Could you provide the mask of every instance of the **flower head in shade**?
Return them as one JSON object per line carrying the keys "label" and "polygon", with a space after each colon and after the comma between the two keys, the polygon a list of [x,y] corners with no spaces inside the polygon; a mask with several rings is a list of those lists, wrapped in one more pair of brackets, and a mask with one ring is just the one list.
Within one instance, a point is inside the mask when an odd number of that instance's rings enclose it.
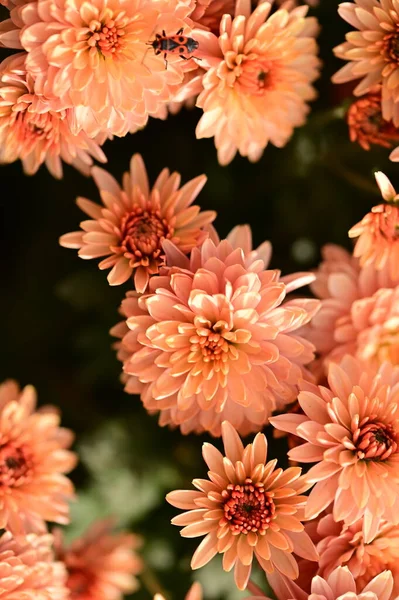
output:
{"label": "flower head in shade", "polygon": [[[203,594],[201,584],[197,582],[195,582],[190,588],[187,593],[184,600],[203,600]],[[155,595],[153,600],[165,600],[164,596],[159,593]]]}
{"label": "flower head in shade", "polygon": [[127,376],[126,391],[139,394],[148,412],[161,412],[160,425],[179,425],[183,433],[208,431],[219,437],[222,420],[228,420],[243,435],[259,430],[266,423],[272,411],[293,401],[296,397],[298,379],[310,376],[305,367],[313,358],[313,346],[295,332],[318,311],[318,301],[300,298],[283,303],[288,292],[312,281],[313,275],[300,272],[282,279],[277,270],[264,270],[264,263],[256,251],[246,255],[241,248],[234,248],[227,239],[216,244],[208,238],[201,247],[193,250],[189,259],[177,251],[172,244],[165,242],[169,267],[150,280],[150,293],[142,297],[130,293],[122,304],[122,313],[127,320],[112,330],[113,335],[122,338],[119,356],[124,363],[123,369]]}
{"label": "flower head in shade", "polygon": [[69,600],[69,594],[66,584],[66,570],[62,562],[56,562],[51,548],[52,536],[47,534],[42,535],[30,534],[23,537],[14,538],[7,532],[0,535],[0,599],[5,600]]}
{"label": "flower head in shade", "polygon": [[37,0],[15,8],[10,14],[12,18],[2,26],[4,33],[0,38],[3,44],[23,49],[29,52],[26,63],[29,74],[34,78],[36,93],[61,102],[64,107],[75,107],[75,128],[84,130],[92,137],[100,132],[117,135],[125,135],[128,131],[145,125],[149,114],[156,114],[170,99],[169,85],[175,85],[182,81],[185,65],[178,55],[171,55],[167,70],[161,56],[156,56],[148,44],[157,32],[166,31],[168,35],[174,35],[182,26],[190,36],[192,21],[187,17],[193,8],[184,0],[98,0],[92,3],[81,0]]}
{"label": "flower head in shade", "polygon": [[279,147],[284,146],[292,135],[294,128],[304,124],[309,108],[307,102],[316,96],[312,83],[318,76],[320,67],[315,39],[318,29],[316,19],[306,17],[308,8],[303,6],[294,9],[282,8],[270,16],[272,5],[269,1],[260,3],[251,14],[251,2],[247,0],[237,0],[234,20],[230,15],[224,15],[221,22],[219,39],[209,33],[200,46],[201,53],[211,66],[203,79],[203,89],[196,104],[205,111],[197,126],[196,134],[198,138],[214,137],[220,164],[229,164],[237,152],[253,161],[258,161],[269,141]]}
{"label": "flower head in shade", "polygon": [[377,145],[387,148],[391,148],[393,144],[399,140],[399,129],[393,125],[392,121],[386,121],[382,118],[381,107],[381,92],[377,90],[369,93],[355,100],[348,109],[347,116],[350,138],[351,142],[357,142],[364,150],[370,150],[371,145]]}
{"label": "flower head in shade", "polygon": [[18,159],[22,161],[25,174],[33,175],[44,162],[52,175],[58,178],[62,178],[62,160],[88,175],[93,161],[92,157],[102,162],[106,162],[106,157],[97,143],[82,132],[76,134],[72,133],[70,123],[73,110],[53,110],[45,98],[37,96],[34,92],[33,78],[25,70],[26,53],[20,53],[5,59],[0,65],[0,163],[10,163]]}
{"label": "flower head in shade", "polygon": [[399,197],[389,180],[382,172],[376,172],[375,176],[382,195],[386,203],[377,205],[357,224],[350,229],[349,237],[358,238],[354,251],[354,256],[360,258],[360,266],[371,265],[380,270],[387,266],[390,275],[393,280],[399,280],[399,209],[398,205]]}
{"label": "flower head in shade", "polygon": [[219,35],[220,22],[221,22],[223,15],[227,14],[232,16],[234,15],[236,0],[197,0],[196,6],[190,16],[195,23],[209,30],[214,34]]}
{"label": "flower head in shade", "polygon": [[[323,261],[316,272],[316,280],[311,286],[312,290],[321,300],[321,308],[303,335],[314,343],[322,361],[339,360],[346,354],[351,354],[378,364],[392,352],[390,346],[395,342],[395,309],[394,300],[396,293],[395,288],[399,282],[391,279],[387,263],[383,269],[377,270],[371,265],[360,268],[359,261],[345,250],[337,246],[329,245],[323,248]],[[390,347],[384,346],[387,341]],[[382,343],[384,347],[380,353]]]}
{"label": "flower head in shade", "polygon": [[[274,577],[272,584],[277,600],[392,600],[391,596],[393,587],[393,579],[391,571],[385,571],[376,576],[362,589],[357,591],[356,581],[354,577],[347,567],[338,567],[327,577],[315,576],[312,581],[310,594],[301,590],[297,584],[283,577],[278,579]],[[247,600],[260,600],[263,596],[253,596]]]}
{"label": "flower head in shade", "polygon": [[141,545],[138,537],[132,534],[112,532],[112,522],[106,520],[96,522],[83,536],[77,539],[69,546],[64,546],[61,530],[56,530],[55,548],[58,559],[65,564],[68,576],[67,583],[71,600],[122,600],[123,595],[137,590],[138,582],[135,576],[142,570],[142,561],[134,551]]}
{"label": "flower head in shade", "polygon": [[77,202],[78,206],[93,219],[81,222],[82,231],[66,234],[60,238],[60,245],[70,248],[79,248],[79,257],[86,259],[106,257],[99,265],[100,269],[113,268],[107,277],[110,285],[120,285],[133,276],[136,290],[141,293],[146,290],[150,276],[158,273],[165,260],[162,242],[167,239],[187,254],[194,247],[201,244],[208,235],[202,228],[214,220],[216,213],[212,211],[200,212],[200,206],[191,206],[206,181],[206,176],[200,176],[190,181],[180,188],[180,174],[174,173],[170,174],[168,169],[162,170],[151,190],[149,184],[146,169],[141,156],[137,154],[131,158],[130,173],[124,173],[122,189],[114,178],[102,169],[93,168],[92,173],[103,202],[102,206],[80,197]]}
{"label": "flower head in shade", "polygon": [[73,496],[73,486],[69,479],[63,475],[74,467],[76,460],[75,455],[68,450],[74,438],[70,431],[59,427],[60,417],[54,407],[43,407],[35,412],[36,394],[33,386],[27,386],[20,392],[17,384],[11,380],[0,385],[0,528],[9,530],[15,535],[23,535],[25,531],[42,532],[46,530],[45,521],[65,524],[69,522],[69,511],[68,502]]}
{"label": "flower head in shade", "polygon": [[362,518],[364,538],[367,543],[375,536],[382,521],[399,525],[399,368],[385,362],[376,372],[371,369],[366,370],[361,362],[348,355],[338,364],[330,363],[328,377],[329,387],[316,386],[307,382],[300,384],[301,391],[298,398],[305,415],[286,414],[271,418],[273,426],[303,438],[307,442],[290,451],[289,455],[298,462],[317,463],[306,475],[309,482],[315,485],[311,492],[305,511],[306,518],[312,519],[333,503],[333,519],[352,525]]}
{"label": "flower head in shade", "polygon": [[350,61],[333,76],[333,83],[343,83],[354,80],[361,79],[354,91],[355,96],[361,96],[373,90],[376,85],[381,85],[382,103],[382,117],[388,121],[393,121],[394,126],[399,126],[399,27],[399,12],[395,0],[375,0],[365,3],[360,0],[352,2],[343,2],[339,7],[338,11],[341,17],[357,30],[346,34],[346,42],[336,47],[334,51],[337,57]]}
{"label": "flower head in shade", "polygon": [[211,444],[203,444],[203,457],[209,468],[209,480],[197,479],[193,480],[196,491],[180,490],[169,493],[166,498],[170,504],[186,511],[172,520],[173,525],[184,526],[180,534],[185,537],[205,536],[192,558],[191,566],[194,570],[205,565],[218,553],[223,553],[223,569],[229,571],[234,567],[235,582],[239,589],[245,589],[249,580],[254,556],[265,571],[269,573],[276,569],[291,579],[298,577],[297,563],[292,554],[294,552],[311,560],[317,560],[317,553],[300,520],[306,497],[302,495],[308,488],[301,475],[301,469],[292,467],[284,471],[276,466],[276,460],[267,462],[267,440],[263,434],[258,434],[252,443],[244,447],[237,433],[229,422],[223,422],[222,429],[225,457]]}
{"label": "flower head in shade", "polygon": [[328,514],[322,518],[318,524],[318,532],[321,538],[317,546],[320,557],[318,574],[326,578],[338,566],[348,566],[355,580],[358,593],[377,575],[385,570],[389,570],[393,573],[394,587],[393,592],[395,598],[399,592],[399,570],[398,566],[399,552],[399,527],[394,525],[382,524],[376,535],[369,543],[365,542],[362,530],[362,520],[350,525],[345,525],[341,522],[335,522],[332,515]]}

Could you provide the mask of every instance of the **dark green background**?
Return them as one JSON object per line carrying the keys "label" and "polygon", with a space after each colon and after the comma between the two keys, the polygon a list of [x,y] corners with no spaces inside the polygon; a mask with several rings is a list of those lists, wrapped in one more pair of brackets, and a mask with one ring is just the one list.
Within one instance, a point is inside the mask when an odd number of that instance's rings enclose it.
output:
{"label": "dark green background", "polygon": [[[19,162],[0,169],[1,251],[2,270],[0,379],[11,378],[37,386],[41,403],[54,403],[62,408],[64,424],[75,431],[82,460],[73,477],[81,493],[81,501],[73,507],[74,523],[71,534],[76,533],[97,516],[112,512],[126,525],[145,536],[144,554],[150,567],[144,578],[152,590],[156,589],[153,572],[172,597],[182,598],[192,578],[188,562],[198,540],[182,540],[177,529],[168,523],[176,512],[162,500],[167,490],[189,485],[192,478],[206,475],[200,452],[205,437],[186,436],[158,427],[156,418],[147,415],[137,398],[125,394],[118,380],[120,367],[111,348],[110,327],[118,320],[117,309],[128,285],[111,289],[94,261],[81,261],[75,252],[58,247],[59,235],[77,229],[83,215],[74,203],[77,194],[99,201],[94,183],[67,166],[63,181],[55,181],[43,167],[35,177],[25,177]],[[118,180],[128,167],[131,154],[142,153],[152,181],[164,166],[181,173],[183,182],[204,172],[209,180],[198,201],[202,208],[218,210],[216,226],[222,237],[236,224],[248,223],[252,226],[256,246],[267,238],[273,242],[272,267],[287,272],[315,267],[319,259],[319,248],[328,241],[350,246],[346,231],[380,200],[372,173],[378,168],[386,172],[398,186],[397,166],[389,162],[386,149],[367,152],[349,142],[345,121],[336,118],[336,110],[351,90],[335,87],[328,81],[341,62],[333,58],[331,48],[342,40],[347,27],[338,17],[334,0],[320,0],[321,7],[313,12],[323,25],[320,40],[324,69],[318,84],[319,96],[307,125],[296,132],[291,142],[283,149],[267,148],[261,160],[254,165],[239,156],[227,167],[218,166],[213,140],[196,141],[194,132],[200,110],[184,111],[166,121],[151,120],[143,132],[107,143],[104,148],[109,160],[107,168]],[[219,565],[212,564],[197,574],[205,583],[208,599],[220,596],[225,588],[234,589],[232,578],[223,574]],[[285,446],[283,441],[272,445],[271,453],[284,459]],[[150,598],[145,585],[135,597]]]}

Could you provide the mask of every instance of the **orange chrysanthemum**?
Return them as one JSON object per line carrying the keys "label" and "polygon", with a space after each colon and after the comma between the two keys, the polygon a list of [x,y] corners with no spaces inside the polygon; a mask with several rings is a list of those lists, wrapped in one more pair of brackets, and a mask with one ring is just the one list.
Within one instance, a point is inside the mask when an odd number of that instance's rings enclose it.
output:
{"label": "orange chrysanthemum", "polygon": [[33,79],[26,71],[25,65],[26,53],[22,53],[6,58],[0,65],[0,163],[10,163],[18,159],[22,161],[25,173],[32,176],[44,162],[52,176],[62,178],[62,160],[88,175],[93,162],[92,157],[102,162],[106,162],[106,158],[98,144],[84,133],[73,134],[70,127],[70,122],[73,117],[73,110],[53,110],[45,98],[35,95]]}
{"label": "orange chrysanthemum", "polygon": [[36,392],[32,386],[27,386],[20,392],[17,384],[12,380],[0,385],[0,528],[7,529],[15,535],[20,535],[27,531],[38,533],[46,531],[45,520],[65,524],[69,522],[69,509],[68,502],[73,496],[73,486],[69,479],[62,474],[71,471],[77,461],[75,455],[68,450],[73,440],[71,431],[59,427],[60,417],[54,407],[44,407],[35,412]]}
{"label": "orange chrysanthemum", "polygon": [[195,7],[190,16],[196,24],[200,25],[211,31],[213,33],[217,35],[219,34],[220,22],[224,14],[234,15],[236,0],[197,0]]}
{"label": "orange chrysanthemum", "polygon": [[342,248],[328,244],[323,250],[323,261],[316,272],[316,280],[311,285],[312,290],[321,300],[321,308],[308,327],[302,334],[313,342],[322,361],[339,360],[346,354],[351,354],[377,363],[388,358],[388,354],[395,355],[395,348],[380,347],[380,343],[385,346],[386,342],[395,343],[395,320],[390,318],[394,315],[395,289],[398,283],[391,279],[387,265],[381,270],[377,270],[371,265],[360,268],[359,261]]}
{"label": "orange chrysanthemum", "polygon": [[71,600],[121,600],[123,595],[135,591],[139,585],[135,576],[142,571],[142,561],[135,552],[141,543],[138,537],[132,534],[112,532],[112,523],[106,520],[97,522],[87,531],[85,535],[76,540],[68,547],[64,547],[61,530],[56,530],[55,546],[57,557],[65,564],[67,571],[67,585]]}
{"label": "orange chrysanthemum", "polygon": [[354,256],[360,258],[360,266],[372,265],[379,271],[387,266],[390,276],[393,280],[399,280],[399,209],[398,205],[399,197],[389,180],[382,172],[376,172],[375,176],[382,195],[387,204],[381,204],[376,206],[357,224],[350,229],[348,237],[359,238],[354,249]]}
{"label": "orange chrysanthemum", "polygon": [[327,578],[337,566],[347,566],[355,579],[358,593],[377,575],[386,570],[391,570],[394,584],[393,597],[396,598],[399,592],[399,571],[398,567],[399,551],[399,526],[382,524],[374,538],[369,543],[365,542],[362,530],[362,520],[348,526],[335,522],[332,515],[328,514],[319,521],[318,530],[322,538],[316,546],[320,556],[318,574]]}
{"label": "orange chrysanthemum", "polygon": [[4,45],[25,49],[28,53],[26,64],[28,72],[35,79],[35,92],[62,103],[64,107],[75,107],[75,131],[82,129],[92,137],[101,132],[120,136],[145,125],[148,115],[155,115],[170,99],[169,87],[182,82],[184,70],[188,68],[178,55],[171,55],[167,70],[161,56],[156,56],[148,44],[155,34],[164,30],[171,36],[183,26],[186,35],[190,35],[192,21],[187,17],[193,8],[183,0],[84,0],[37,0],[15,8],[11,12],[11,19],[3,24],[0,39]]}
{"label": "orange chrysanthemum", "polygon": [[346,34],[346,42],[336,47],[334,51],[337,57],[350,61],[336,73],[332,79],[336,83],[343,83],[361,78],[361,82],[356,87],[354,91],[355,96],[361,96],[369,92],[377,85],[381,84],[382,102],[382,117],[387,121],[393,121],[394,126],[399,127],[399,11],[395,0],[371,0],[365,4],[362,0],[356,0],[352,2],[345,2],[340,5],[338,11],[342,18],[358,30]]}
{"label": "orange chrysanthemum", "polygon": [[0,599],[5,600],[68,600],[69,594],[66,585],[66,571],[64,565],[60,562],[55,562],[53,552],[51,548],[52,540],[52,535],[41,535],[29,534],[24,537],[13,538],[11,534],[7,532],[0,536]]}
{"label": "orange chrysanthemum", "polygon": [[292,402],[297,394],[297,382],[300,377],[310,377],[305,367],[313,358],[313,345],[296,334],[296,330],[309,321],[318,309],[318,302],[310,299],[295,299],[282,303],[287,293],[313,280],[312,274],[301,273],[280,279],[280,271],[264,270],[264,263],[257,251],[246,254],[241,248],[234,249],[228,239],[216,244],[209,238],[200,248],[192,251],[190,260],[174,248],[172,244],[164,242],[170,267],[150,280],[150,294],[141,297],[129,292],[120,310],[127,319],[111,331],[116,336],[122,338],[119,356],[124,363],[124,371],[127,376],[126,391],[140,394],[144,405],[150,412],[161,411],[160,425],[179,425],[183,433],[208,431],[218,437],[222,421],[226,419],[243,435],[259,430],[266,423],[272,411]]}
{"label": "orange chrysanthemum", "polygon": [[209,32],[201,38],[200,48],[203,64],[210,67],[203,79],[203,89],[196,104],[205,111],[197,126],[196,134],[198,138],[214,137],[220,163],[224,165],[230,162],[237,152],[253,161],[258,161],[269,141],[279,147],[284,146],[293,133],[294,128],[303,124],[309,109],[307,102],[316,96],[312,83],[318,77],[320,64],[316,55],[317,45],[314,39],[319,29],[315,18],[305,18],[308,8],[303,6],[294,9],[282,8],[270,15],[272,2],[260,2],[251,15],[251,0],[237,0],[234,20],[227,14],[221,20],[219,40]]}
{"label": "orange chrysanthemum", "polygon": [[65,247],[79,249],[79,257],[86,259],[107,256],[99,265],[100,269],[113,268],[108,276],[109,285],[118,285],[124,283],[133,275],[136,290],[141,293],[146,290],[150,276],[158,273],[161,266],[165,264],[165,255],[161,245],[164,240],[169,240],[184,252],[189,253],[193,247],[201,244],[208,235],[202,227],[213,221],[216,215],[214,211],[200,212],[200,206],[191,205],[207,180],[204,174],[192,180],[179,189],[180,175],[165,169],[159,175],[152,189],[150,189],[145,165],[140,155],[136,154],[131,159],[130,172],[123,176],[123,190],[111,175],[99,168],[93,168],[92,174],[99,190],[104,205],[103,207],[83,198],[78,198],[77,203],[80,208],[95,220],[82,221],[81,226],[83,231],[66,234],[60,238],[60,244]]}
{"label": "orange chrysanthemum", "polygon": [[364,537],[367,543],[374,538],[383,519],[390,524],[399,524],[399,369],[385,362],[378,371],[366,370],[361,362],[350,356],[346,356],[339,365],[332,363],[329,368],[328,377],[329,388],[302,382],[300,386],[299,402],[305,414],[301,415],[286,414],[271,418],[273,426],[303,438],[306,443],[289,451],[290,457],[300,462],[318,463],[305,475],[309,482],[316,485],[311,491],[305,512],[307,518],[313,518],[333,503],[334,519],[352,525],[362,518]]}
{"label": "orange chrysanthemum", "polygon": [[373,91],[354,101],[349,108],[347,114],[347,121],[349,129],[350,139],[353,142],[357,142],[364,150],[370,150],[371,145],[378,145],[387,148],[391,148],[394,143],[399,141],[399,130],[390,121],[386,121],[382,118],[381,107],[381,91]]}
{"label": "orange chrysanthemum", "polygon": [[267,440],[263,434],[258,434],[252,443],[244,447],[237,433],[226,420],[221,427],[225,451],[225,457],[213,446],[207,443],[203,444],[203,457],[209,468],[209,480],[195,479],[192,484],[198,489],[192,491],[180,490],[169,493],[166,498],[170,504],[187,511],[173,519],[171,523],[184,527],[180,533],[184,537],[206,536],[193,555],[191,566],[194,570],[205,565],[218,553],[223,553],[223,569],[229,571],[234,567],[235,582],[239,589],[245,589],[249,580],[254,555],[265,572],[277,570],[293,580],[298,576],[298,567],[292,552],[311,560],[317,560],[317,553],[300,520],[306,497],[302,495],[308,488],[301,475],[301,469],[293,467],[286,470],[275,469],[277,460],[267,461]]}

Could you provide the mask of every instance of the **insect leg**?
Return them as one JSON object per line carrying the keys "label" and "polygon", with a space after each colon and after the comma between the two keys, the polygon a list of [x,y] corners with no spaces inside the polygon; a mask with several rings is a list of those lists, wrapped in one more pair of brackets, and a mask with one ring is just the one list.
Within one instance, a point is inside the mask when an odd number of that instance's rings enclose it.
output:
{"label": "insect leg", "polygon": [[168,67],[167,55],[166,51],[164,55],[165,69],[169,68]]}
{"label": "insect leg", "polygon": [[181,28],[177,31],[176,35],[181,35],[183,33],[184,29],[183,27]]}

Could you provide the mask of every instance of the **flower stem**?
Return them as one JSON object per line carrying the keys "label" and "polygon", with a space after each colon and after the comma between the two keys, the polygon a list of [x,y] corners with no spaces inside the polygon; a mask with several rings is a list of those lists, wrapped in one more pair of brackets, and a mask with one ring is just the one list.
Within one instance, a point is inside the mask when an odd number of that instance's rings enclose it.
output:
{"label": "flower stem", "polygon": [[165,598],[167,598],[167,595],[162,587],[155,574],[147,565],[142,572],[140,577],[144,586],[152,597],[156,594],[161,594]]}

